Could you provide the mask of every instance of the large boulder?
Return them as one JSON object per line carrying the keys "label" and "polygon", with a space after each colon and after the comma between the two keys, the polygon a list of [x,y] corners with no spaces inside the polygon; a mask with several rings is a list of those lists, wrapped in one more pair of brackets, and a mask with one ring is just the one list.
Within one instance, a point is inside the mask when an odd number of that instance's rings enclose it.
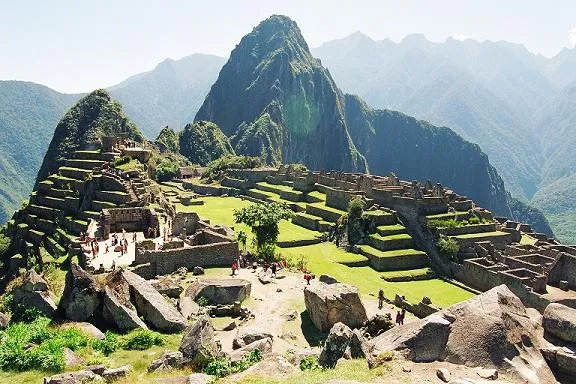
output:
{"label": "large boulder", "polygon": [[76,264],[72,264],[66,275],[64,292],[60,301],[59,307],[65,318],[74,321],[85,321],[91,318],[94,313],[101,303],[102,297],[102,289],[92,276]]}
{"label": "large boulder", "polygon": [[273,339],[273,335],[266,331],[260,328],[256,327],[243,327],[237,330],[237,334],[232,343],[233,349],[239,349],[258,340],[265,339]]}
{"label": "large boulder", "polygon": [[334,368],[338,360],[343,357],[352,336],[352,331],[349,327],[338,321],[331,329],[318,359],[318,363],[325,368]]}
{"label": "large boulder", "polygon": [[543,326],[546,332],[562,340],[570,342],[576,342],[576,309],[574,309],[558,303],[551,303],[546,308],[543,314]]}
{"label": "large boulder", "polygon": [[241,302],[250,296],[251,290],[251,284],[249,281],[241,279],[199,279],[192,282],[185,292],[185,296],[191,297],[195,300],[201,297],[206,298],[210,304],[232,304],[237,301]]}
{"label": "large boulder", "polygon": [[138,314],[144,318],[144,320],[158,330],[166,332],[178,332],[184,330],[187,325],[187,321],[174,306],[170,303],[148,282],[141,277],[132,272],[123,269],[119,269],[109,275],[107,284],[119,288],[123,295],[126,295],[126,285],[129,289],[129,297],[134,299],[134,304]]}
{"label": "large boulder", "polygon": [[124,332],[140,328],[143,329],[148,329],[147,325],[140,319],[132,303],[124,297],[119,295],[110,287],[106,286],[105,289],[103,304],[103,318],[109,325],[119,330]]}
{"label": "large boulder", "polygon": [[148,368],[149,373],[168,370],[178,369],[182,368],[186,361],[181,351],[177,351],[175,352],[166,352],[158,359],[154,360]]}
{"label": "large boulder", "polygon": [[450,331],[451,324],[454,319],[452,317],[446,318],[439,314],[435,314],[424,319],[418,322],[412,322],[401,326],[395,327],[375,338],[369,341],[370,349],[372,357],[378,357],[381,353],[386,352],[395,351],[401,354],[407,359],[417,362],[429,362],[443,359],[446,345]]}
{"label": "large boulder", "polygon": [[214,329],[212,323],[207,315],[201,315],[193,325],[188,328],[181,342],[179,349],[185,359],[191,362],[198,367],[202,367],[208,363],[212,357],[216,357],[221,355],[220,347],[219,347],[214,338]]}
{"label": "large boulder", "polygon": [[175,282],[168,279],[163,279],[156,281],[152,282],[152,285],[159,293],[168,297],[178,299],[183,291],[183,289],[181,285]]}
{"label": "large boulder", "polygon": [[90,383],[94,382],[103,381],[101,377],[93,372],[88,370],[80,370],[82,371],[70,372],[56,375],[44,378],[44,384],[79,384]]}
{"label": "large boulder", "polygon": [[201,308],[191,297],[183,296],[178,302],[178,308],[183,317],[187,319],[197,316],[201,312]]}
{"label": "large boulder", "polygon": [[72,328],[80,330],[88,335],[93,338],[101,340],[105,338],[105,334],[102,331],[92,324],[87,322],[66,322],[57,326],[61,329],[68,329]]}
{"label": "large boulder", "polygon": [[6,329],[6,328],[8,325],[10,320],[9,316],[1,312],[0,313],[0,331]]}
{"label": "large boulder", "polygon": [[37,274],[34,270],[30,270],[26,274],[20,286],[16,287],[13,292],[13,304],[15,307],[15,312],[28,308],[34,308],[40,312],[45,316],[51,318],[54,316],[56,309],[55,298],[52,292],[48,291],[48,286],[45,280]]}
{"label": "large boulder", "polygon": [[314,325],[322,332],[326,332],[330,330],[334,324],[341,322],[352,328],[359,328],[367,319],[366,311],[361,301],[357,288],[350,285],[339,283],[332,284],[317,283],[307,286],[304,290],[304,294],[306,309]]}
{"label": "large boulder", "polygon": [[380,352],[397,351],[414,361],[444,360],[452,363],[508,370],[527,383],[541,383],[556,382],[539,349],[547,344],[543,337],[543,328],[531,319],[520,299],[511,292],[505,285],[501,285],[473,298],[457,304],[418,321],[401,326],[395,327],[370,341],[371,355],[376,357]]}

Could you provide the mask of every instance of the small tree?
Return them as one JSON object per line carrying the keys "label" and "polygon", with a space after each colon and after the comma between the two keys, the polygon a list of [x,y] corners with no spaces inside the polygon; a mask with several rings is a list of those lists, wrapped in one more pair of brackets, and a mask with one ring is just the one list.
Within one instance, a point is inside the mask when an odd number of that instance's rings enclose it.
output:
{"label": "small tree", "polygon": [[279,222],[284,219],[289,220],[293,215],[293,213],[287,204],[275,203],[259,203],[234,211],[234,219],[237,224],[244,223],[250,227],[255,236],[254,241],[258,254],[267,260],[271,260],[274,256],[274,251],[279,233]]}
{"label": "small tree", "polygon": [[447,258],[452,260],[456,254],[459,250],[459,245],[457,241],[450,237],[442,236],[437,243],[438,250]]}
{"label": "small tree", "polygon": [[362,196],[357,196],[349,201],[347,214],[348,222],[347,220],[348,228],[348,240],[349,244],[353,245],[357,243],[362,237],[362,218],[364,210],[366,204]]}

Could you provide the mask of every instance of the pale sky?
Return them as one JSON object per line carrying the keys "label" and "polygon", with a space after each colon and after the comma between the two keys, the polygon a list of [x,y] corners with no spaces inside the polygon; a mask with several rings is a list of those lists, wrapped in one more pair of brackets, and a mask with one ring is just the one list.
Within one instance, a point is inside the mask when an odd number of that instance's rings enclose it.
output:
{"label": "pale sky", "polygon": [[167,57],[176,59],[195,53],[206,53],[227,56],[241,38],[263,19],[273,14],[285,14],[297,22],[311,48],[324,42],[346,36],[359,30],[376,40],[387,38],[398,41],[408,34],[423,33],[430,41],[444,41],[449,36],[469,37],[478,40],[504,40],[524,44],[530,51],[551,57],[565,47],[573,47],[576,43],[576,0],[484,0],[480,1],[426,0],[356,0],[352,1],[296,0],[246,0],[240,1],[196,0],[102,0],[98,1],[64,0],[0,0],[0,79],[31,81],[46,85],[60,92],[84,92],[118,83],[134,74],[150,70]]}

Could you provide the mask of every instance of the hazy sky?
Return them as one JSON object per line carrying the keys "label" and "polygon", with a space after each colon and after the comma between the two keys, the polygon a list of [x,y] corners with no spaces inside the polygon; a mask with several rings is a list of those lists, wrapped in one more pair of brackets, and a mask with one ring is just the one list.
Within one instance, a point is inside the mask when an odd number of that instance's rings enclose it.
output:
{"label": "hazy sky", "polygon": [[223,1],[219,0],[185,1],[174,0],[154,1],[141,0],[55,1],[0,0],[0,79],[25,80],[43,84],[62,92],[83,92],[115,84],[136,73],[150,70],[167,56],[176,59],[197,52],[227,56],[243,35],[249,32],[258,22],[274,13],[285,14],[297,22],[311,47],[315,47],[326,41],[343,37],[359,30],[377,40],[388,37],[397,42],[410,33],[424,33],[431,41],[443,41],[450,35],[466,36],[479,40],[506,40],[526,45],[531,51],[548,56],[556,55],[562,48],[576,44],[576,0],[487,0],[477,1],[425,0],[417,1],[403,0],[347,1],[289,0],[281,1],[265,0]]}

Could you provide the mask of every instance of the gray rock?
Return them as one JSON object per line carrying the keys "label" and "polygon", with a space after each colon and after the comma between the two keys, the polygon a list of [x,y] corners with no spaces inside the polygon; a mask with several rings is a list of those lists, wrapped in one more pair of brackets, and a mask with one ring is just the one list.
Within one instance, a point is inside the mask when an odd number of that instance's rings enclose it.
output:
{"label": "gray rock", "polygon": [[122,302],[122,297],[120,297],[110,288],[106,286],[105,289],[104,299],[103,316],[106,321],[113,327],[123,331],[128,331],[139,328],[144,329],[148,329],[147,325],[139,318],[135,308],[130,301],[126,301]]}
{"label": "gray rock", "polygon": [[546,308],[543,314],[543,326],[546,332],[568,342],[576,342],[576,309],[571,308],[561,304],[555,303],[551,303]]}
{"label": "gray rock", "polygon": [[314,325],[322,332],[326,332],[331,329],[334,324],[341,322],[352,328],[359,328],[367,319],[366,311],[361,301],[357,288],[350,285],[338,283],[332,284],[316,283],[305,288],[304,293],[305,303],[307,311]]}
{"label": "gray rock", "polygon": [[101,376],[105,379],[106,382],[111,382],[119,380],[128,376],[128,374],[132,369],[133,368],[129,365],[125,365],[120,367],[112,369],[105,369]]}
{"label": "gray rock", "polygon": [[199,266],[195,266],[193,270],[193,274],[194,276],[203,275],[205,274],[205,272],[203,268]]}
{"label": "gray rock", "polygon": [[48,285],[45,280],[32,269],[30,269],[25,275],[22,283],[20,287],[22,290],[30,292],[39,291],[48,291]]}
{"label": "gray rock", "polygon": [[32,291],[16,288],[13,292],[13,304],[18,307],[35,308],[45,316],[49,318],[53,318],[57,308],[54,301],[55,299],[54,295],[49,291]]}
{"label": "gray rock", "polygon": [[152,286],[161,294],[166,296],[170,298],[178,299],[183,291],[183,287],[175,282],[165,279],[163,280],[152,282]]}
{"label": "gray rock", "polygon": [[201,373],[195,373],[191,375],[189,375],[187,380],[187,384],[208,384],[212,383],[215,379],[214,376],[209,375]]}
{"label": "gray rock", "polygon": [[319,281],[326,284],[335,284],[339,282],[338,280],[331,276],[329,275],[323,274],[319,276]]}
{"label": "gray rock", "polygon": [[498,378],[498,371],[495,369],[481,369],[477,371],[478,376],[479,376],[484,379],[495,380]]}
{"label": "gray rock", "polygon": [[237,334],[232,343],[233,349],[239,349],[258,340],[265,339],[273,339],[273,335],[266,331],[260,328],[256,327],[245,327],[238,329]]}
{"label": "gray rock", "polygon": [[44,384],[81,384],[95,382],[104,380],[93,372],[88,370],[80,370],[82,371],[72,372],[66,373],[44,378]]}
{"label": "gray rock", "polygon": [[183,354],[184,358],[192,362],[194,365],[202,367],[213,357],[222,355],[220,349],[214,338],[214,328],[207,315],[201,315],[195,323],[187,329],[179,347],[179,351]]}
{"label": "gray rock", "polygon": [[571,375],[572,377],[576,377],[576,355],[573,351],[562,348],[557,352],[556,357],[556,363],[559,371]]}
{"label": "gray rock", "polygon": [[156,290],[146,280],[132,272],[120,268],[109,275],[116,274],[120,276],[108,277],[109,281],[116,280],[123,280],[129,287],[130,296],[134,298],[134,304],[137,310],[138,314],[142,316],[146,322],[150,323],[153,327],[161,331],[168,332],[179,332],[186,328],[187,324],[186,320],[174,306],[170,303]]}
{"label": "gray rock", "polygon": [[266,285],[272,283],[272,281],[270,277],[262,276],[258,276],[258,281],[264,285]]}
{"label": "gray rock", "polygon": [[354,329],[352,333],[348,346],[349,356],[354,359],[359,358],[366,358],[370,356],[370,350],[366,340],[362,334],[359,329]]}
{"label": "gray rock", "polygon": [[318,362],[323,368],[334,368],[339,360],[343,357],[352,335],[352,332],[348,326],[338,321],[331,329],[319,357]]}
{"label": "gray rock", "polygon": [[5,330],[8,325],[10,320],[8,315],[4,314],[5,313],[0,312],[0,330]]}
{"label": "gray rock", "polygon": [[73,263],[66,275],[64,291],[58,307],[66,319],[77,321],[85,321],[91,318],[94,313],[101,303],[102,297],[102,289],[92,276],[77,265]]}
{"label": "gray rock", "polygon": [[418,322],[409,323],[402,326],[395,327],[375,338],[369,341],[371,354],[374,358],[384,352],[396,351],[401,353],[408,359],[417,362],[429,362],[438,360],[442,360],[450,331],[451,321],[439,314],[434,314]]}
{"label": "gray rock", "polygon": [[93,365],[85,367],[84,370],[90,371],[96,374],[97,375],[101,376],[102,374],[106,369],[106,368],[104,365],[100,364],[96,365]]}
{"label": "gray rock", "polygon": [[166,352],[158,359],[154,360],[148,368],[148,372],[150,373],[158,371],[162,371],[182,368],[186,361],[181,351],[177,351],[175,352]]}
{"label": "gray rock", "polygon": [[237,324],[234,320],[232,321],[221,329],[223,331],[231,331],[237,328]]}
{"label": "gray rock", "polygon": [[67,368],[71,368],[79,365],[84,363],[84,360],[73,351],[72,350],[68,348],[64,348],[63,354],[66,367]]}
{"label": "gray rock", "polygon": [[187,296],[183,296],[178,302],[178,308],[183,317],[187,319],[197,316],[201,311],[201,307],[195,302],[193,298]]}
{"label": "gray rock", "polygon": [[97,328],[97,327],[90,323],[86,322],[67,322],[59,325],[59,328],[65,329],[72,328],[79,329],[93,338],[101,340],[105,338],[104,333]]}
{"label": "gray rock", "polygon": [[395,325],[392,319],[388,314],[388,316],[380,314],[377,314],[372,317],[365,323],[363,327],[363,331],[367,333],[372,337],[375,337],[388,330],[394,327]]}
{"label": "gray rock", "polygon": [[448,369],[444,368],[439,368],[436,370],[436,374],[438,378],[444,382],[448,383],[451,379],[451,375]]}
{"label": "gray rock", "polygon": [[233,351],[229,355],[231,362],[236,362],[241,360],[248,354],[255,350],[259,350],[263,354],[269,353],[272,349],[273,342],[271,338],[263,338],[265,339],[260,339]]}
{"label": "gray rock", "polygon": [[241,302],[250,296],[251,290],[251,284],[249,281],[241,279],[232,278],[230,279],[199,279],[191,283],[185,292],[185,296],[190,297],[196,300],[201,297],[205,297],[211,304],[223,304],[225,305],[232,304],[237,301]]}

